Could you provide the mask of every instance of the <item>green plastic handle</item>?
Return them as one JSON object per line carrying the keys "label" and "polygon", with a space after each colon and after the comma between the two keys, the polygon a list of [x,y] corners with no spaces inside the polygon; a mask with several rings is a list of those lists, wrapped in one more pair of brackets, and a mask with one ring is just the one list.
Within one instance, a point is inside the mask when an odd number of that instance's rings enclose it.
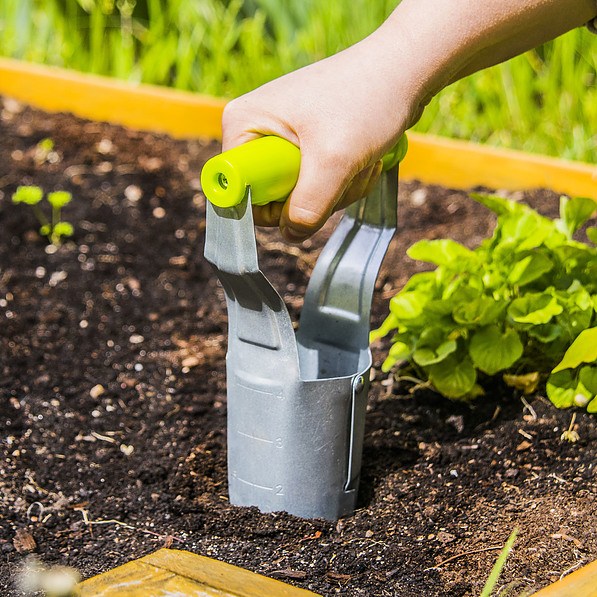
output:
{"label": "green plastic handle", "polygon": [[[203,191],[210,202],[219,207],[232,207],[241,203],[245,195],[247,186],[251,187],[251,197],[253,205],[264,205],[272,202],[285,200],[297,183],[300,167],[300,149],[287,140],[273,136],[265,136],[243,144],[212,158],[206,162],[201,173],[201,183]],[[383,158],[383,169],[388,170],[400,162],[405,156],[408,145],[407,139],[404,134],[395,146]]]}

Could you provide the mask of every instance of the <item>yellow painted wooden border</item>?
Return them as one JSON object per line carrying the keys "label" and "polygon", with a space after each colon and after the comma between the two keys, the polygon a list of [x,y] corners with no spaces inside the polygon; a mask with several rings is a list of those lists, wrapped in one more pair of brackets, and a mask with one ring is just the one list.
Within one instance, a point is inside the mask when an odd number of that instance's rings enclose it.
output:
{"label": "yellow painted wooden border", "polygon": [[217,139],[221,137],[221,116],[226,100],[208,96],[143,84],[132,84],[105,77],[78,73],[73,71],[0,58],[0,93],[50,112],[70,112],[80,117],[123,125],[132,128],[170,134],[175,138],[196,137]]}
{"label": "yellow painted wooden border", "polygon": [[519,190],[539,188],[551,189],[557,192],[573,196],[586,196],[597,198],[597,165],[571,161],[517,151],[491,147],[473,143],[408,132],[409,140],[409,151],[401,167],[401,176],[407,179],[417,179],[428,184],[437,184],[453,188],[466,189],[477,186],[484,186],[495,189]]}
{"label": "yellow painted wooden border", "polygon": [[321,597],[319,595],[220,561],[181,550],[161,549],[153,553],[93,577],[79,584],[78,589],[78,597],[162,597],[168,595],[184,595],[189,597]]}
{"label": "yellow painted wooden border", "polygon": [[[184,137],[221,138],[221,115],[227,100],[148,85],[135,85],[103,77],[82,74],[67,70],[0,58],[0,93],[49,111],[68,111],[85,118],[107,121],[138,129],[166,133],[178,138]],[[448,187],[466,189],[476,186],[513,190],[545,188],[573,196],[588,196],[597,198],[597,165],[568,161],[516,151],[494,148],[472,143],[413,133],[409,133],[410,150],[401,167],[401,176],[406,179],[417,179],[428,184],[439,184]]]}
{"label": "yellow painted wooden border", "polygon": [[597,597],[597,560],[573,572],[564,578],[532,595],[532,597]]}
{"label": "yellow painted wooden border", "polygon": [[[78,597],[155,597],[165,595],[181,595],[201,597],[261,597],[265,596],[288,597],[321,597],[316,594],[223,562],[181,550],[161,549],[153,553],[93,577],[79,584]],[[536,593],[531,597],[597,597],[597,561],[594,561]]]}

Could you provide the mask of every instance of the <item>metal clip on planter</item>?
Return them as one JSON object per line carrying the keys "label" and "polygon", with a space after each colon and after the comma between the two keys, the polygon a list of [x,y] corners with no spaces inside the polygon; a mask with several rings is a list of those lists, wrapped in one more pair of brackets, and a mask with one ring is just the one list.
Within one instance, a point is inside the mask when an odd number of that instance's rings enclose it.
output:
{"label": "metal clip on planter", "polygon": [[300,165],[300,151],[287,141],[274,137],[263,137],[208,160],[202,172],[202,186],[208,199],[205,256],[213,265],[226,294],[229,317],[229,335],[227,361],[229,494],[232,505],[256,506],[262,511],[285,511],[301,517],[335,519],[355,511],[360,472],[371,355],[368,343],[372,294],[379,267],[396,227],[397,167],[406,151],[406,137],[384,159],[385,170],[371,195],[347,209],[338,226],[321,253],[307,289],[299,329],[295,335],[284,301],[259,269],[251,205],[286,199],[296,182]]}

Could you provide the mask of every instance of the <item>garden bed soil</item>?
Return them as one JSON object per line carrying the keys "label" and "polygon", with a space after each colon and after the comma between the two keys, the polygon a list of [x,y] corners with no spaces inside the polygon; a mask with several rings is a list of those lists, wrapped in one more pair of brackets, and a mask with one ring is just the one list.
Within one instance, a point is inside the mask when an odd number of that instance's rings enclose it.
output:
{"label": "garden bed soil", "polygon": [[[336,522],[302,520],[283,513],[269,514],[228,504],[226,473],[226,313],[222,290],[202,255],[205,201],[198,184],[201,164],[220,149],[217,144],[181,141],[60,115],[49,115],[4,99],[0,122],[0,409],[2,460],[0,466],[0,594],[17,595],[13,582],[29,553],[46,563],[72,565],[86,578],[167,545],[210,556],[325,595],[478,596],[503,542],[516,526],[520,534],[500,584],[512,583],[513,595],[539,589],[597,556],[595,480],[595,418],[580,411],[576,415],[577,443],[562,442],[559,437],[571,422],[572,411],[557,411],[540,392],[524,401],[496,383],[473,404],[452,403],[427,391],[409,392],[409,383],[397,383],[379,371],[388,343],[374,345],[375,377],[370,391],[359,508],[355,515]],[[374,327],[384,319],[388,300],[420,266],[406,258],[405,249],[420,238],[452,237],[472,247],[491,231],[494,218],[462,192],[412,183],[401,184],[398,233],[380,275],[373,311]],[[296,320],[312,264],[331,226],[299,249],[282,243],[276,231],[258,231],[263,269],[283,294]],[[11,204],[10,196],[20,184],[38,184],[46,190],[67,189],[75,196],[64,215],[75,227],[74,237],[54,253],[37,233],[35,220],[25,206]],[[547,190],[518,195],[545,214],[556,215],[559,197]],[[50,137],[55,145],[50,155],[36,148],[39,140]]]}

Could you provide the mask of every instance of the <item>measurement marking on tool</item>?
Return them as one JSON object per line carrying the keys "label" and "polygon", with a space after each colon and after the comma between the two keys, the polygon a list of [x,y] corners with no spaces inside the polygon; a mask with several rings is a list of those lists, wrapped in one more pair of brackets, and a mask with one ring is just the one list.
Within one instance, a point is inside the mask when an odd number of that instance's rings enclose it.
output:
{"label": "measurement marking on tool", "polygon": [[283,490],[283,486],[279,484],[273,487],[265,486],[260,485],[241,478],[238,475],[236,470],[233,470],[231,474],[234,479],[243,483],[259,489],[263,489],[269,491],[275,492],[275,496],[276,495],[284,496]]}
{"label": "measurement marking on tool", "polygon": [[263,438],[258,437],[241,431],[237,431],[237,433],[245,437],[259,441],[270,444],[272,444],[275,442],[272,440],[270,440]]}
{"label": "measurement marking on tool", "polygon": [[241,482],[242,483],[246,484],[259,489],[263,489],[269,491],[273,491],[274,489],[273,487],[265,486],[260,485],[241,478],[237,476],[236,475],[236,480]]}
{"label": "measurement marking on tool", "polygon": [[[276,398],[282,400],[284,396],[279,387],[275,386],[259,388],[255,387],[255,385],[246,385],[241,381],[237,381],[237,386],[244,389],[255,393],[267,398]],[[237,380],[243,380],[242,373],[237,373]]]}

